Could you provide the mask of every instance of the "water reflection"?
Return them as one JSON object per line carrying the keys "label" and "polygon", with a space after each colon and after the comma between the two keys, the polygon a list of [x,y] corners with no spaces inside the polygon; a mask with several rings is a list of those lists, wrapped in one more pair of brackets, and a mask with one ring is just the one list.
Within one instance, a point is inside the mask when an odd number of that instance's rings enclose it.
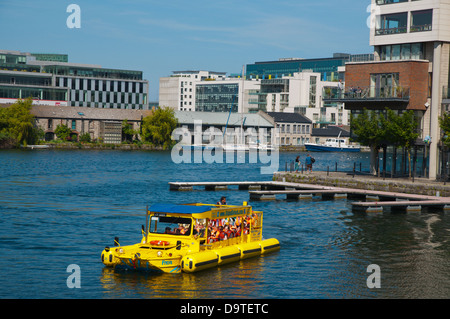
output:
{"label": "water reflection", "polygon": [[100,279],[106,298],[121,297],[125,297],[129,291],[133,291],[133,298],[166,298],[185,299],[208,298],[222,298],[225,296],[228,298],[257,298],[263,288],[264,280],[263,280],[265,264],[272,262],[267,260],[265,256],[244,260],[192,274],[185,273],[177,274],[162,274],[150,272],[138,272],[122,270],[116,270],[109,268],[103,268],[102,275]]}

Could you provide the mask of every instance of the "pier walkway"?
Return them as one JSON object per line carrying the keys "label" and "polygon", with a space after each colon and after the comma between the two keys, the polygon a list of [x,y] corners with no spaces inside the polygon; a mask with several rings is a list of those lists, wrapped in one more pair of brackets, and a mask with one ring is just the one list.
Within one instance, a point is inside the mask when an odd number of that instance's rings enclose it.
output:
{"label": "pier walkway", "polygon": [[[367,181],[373,176],[361,177],[351,177],[352,183],[346,183],[345,179],[350,177],[341,176],[341,178],[324,176],[323,172],[317,172],[313,174],[308,174],[307,178],[290,173],[276,173],[273,181],[262,181],[200,182],[169,182],[171,191],[192,191],[196,188],[213,191],[230,189],[235,186],[240,190],[247,190],[251,201],[270,200],[276,200],[278,196],[283,196],[287,200],[304,200],[311,199],[315,196],[320,196],[324,199],[339,199],[346,198],[351,201],[352,210],[362,212],[381,212],[385,210],[410,212],[428,210],[450,211],[450,197],[440,196],[440,192],[447,194],[447,187],[450,192],[450,186],[439,187],[442,183],[434,183],[426,180],[414,182],[415,187],[410,187],[410,180],[395,180],[395,188],[384,180],[378,182],[383,186],[378,188],[389,186],[387,190],[380,190]],[[393,190],[400,189],[414,192],[416,186],[421,189],[421,194]],[[337,184],[344,184],[357,187],[345,187]]]}

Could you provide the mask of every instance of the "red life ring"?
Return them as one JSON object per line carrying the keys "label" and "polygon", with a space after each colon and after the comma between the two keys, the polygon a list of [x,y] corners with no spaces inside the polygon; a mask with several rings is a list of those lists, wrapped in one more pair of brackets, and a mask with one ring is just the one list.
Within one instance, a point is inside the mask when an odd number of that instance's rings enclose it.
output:
{"label": "red life ring", "polygon": [[167,241],[155,240],[153,241],[151,241],[150,244],[156,246],[169,246],[170,244],[171,243]]}

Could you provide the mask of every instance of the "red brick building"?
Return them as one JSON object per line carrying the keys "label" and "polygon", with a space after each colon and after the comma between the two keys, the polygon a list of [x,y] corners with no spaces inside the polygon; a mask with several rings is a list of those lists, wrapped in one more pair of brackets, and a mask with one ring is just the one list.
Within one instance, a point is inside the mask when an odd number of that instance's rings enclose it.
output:
{"label": "red brick building", "polygon": [[[350,63],[346,64],[345,83],[345,91],[346,95],[344,97],[346,109],[355,110],[365,108],[382,110],[387,107],[398,110],[405,110],[426,111],[426,105],[430,90],[429,71],[429,62],[424,60],[411,60],[407,61],[377,61],[361,63]],[[352,94],[356,89],[356,94]]]}

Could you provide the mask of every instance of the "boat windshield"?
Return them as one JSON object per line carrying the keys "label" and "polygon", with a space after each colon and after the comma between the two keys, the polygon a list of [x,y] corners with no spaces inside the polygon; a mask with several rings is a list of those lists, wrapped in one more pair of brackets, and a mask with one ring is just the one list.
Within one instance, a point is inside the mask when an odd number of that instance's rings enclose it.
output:
{"label": "boat windshield", "polygon": [[162,234],[183,235],[187,236],[190,235],[191,229],[191,225],[192,221],[191,218],[178,217],[156,216],[151,216],[150,225],[150,233]]}

